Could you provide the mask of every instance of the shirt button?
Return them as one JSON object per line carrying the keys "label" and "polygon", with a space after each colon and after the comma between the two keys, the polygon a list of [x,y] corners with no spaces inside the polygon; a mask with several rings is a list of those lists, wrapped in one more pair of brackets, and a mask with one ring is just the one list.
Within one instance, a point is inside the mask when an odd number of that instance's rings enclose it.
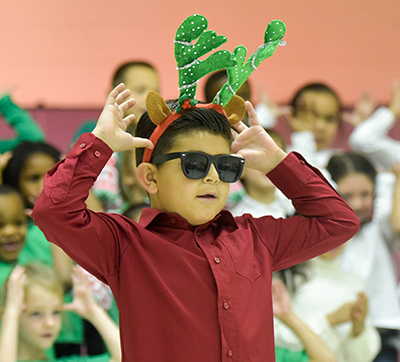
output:
{"label": "shirt button", "polygon": [[96,158],[100,157],[101,153],[99,151],[95,151],[94,153],[95,157],[98,157]]}
{"label": "shirt button", "polygon": [[84,148],[86,145],[86,143],[81,143],[79,147],[82,148]]}
{"label": "shirt button", "polygon": [[215,263],[219,264],[220,263],[220,259],[217,257],[214,258]]}
{"label": "shirt button", "polygon": [[230,305],[226,302],[223,303],[223,308],[226,310],[228,310],[230,306],[228,306]]}
{"label": "shirt button", "polygon": [[197,236],[201,236],[201,231],[199,230],[196,231]]}
{"label": "shirt button", "polygon": [[233,351],[229,349],[227,352],[227,355],[230,357],[234,356],[233,355]]}
{"label": "shirt button", "polygon": [[301,164],[305,165],[306,164],[305,161],[301,160]]}

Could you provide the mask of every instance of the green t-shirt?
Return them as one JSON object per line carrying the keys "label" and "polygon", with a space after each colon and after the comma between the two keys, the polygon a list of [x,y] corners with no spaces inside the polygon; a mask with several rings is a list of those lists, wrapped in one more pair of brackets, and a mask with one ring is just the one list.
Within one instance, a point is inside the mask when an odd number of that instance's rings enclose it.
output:
{"label": "green t-shirt", "polygon": [[309,358],[304,351],[298,351],[294,352],[284,348],[279,347],[275,347],[276,362],[308,362]]}
{"label": "green t-shirt", "polygon": [[74,356],[66,357],[58,359],[52,359],[44,361],[28,361],[31,362],[109,362],[110,358],[109,354],[101,354],[103,355],[91,356]]}

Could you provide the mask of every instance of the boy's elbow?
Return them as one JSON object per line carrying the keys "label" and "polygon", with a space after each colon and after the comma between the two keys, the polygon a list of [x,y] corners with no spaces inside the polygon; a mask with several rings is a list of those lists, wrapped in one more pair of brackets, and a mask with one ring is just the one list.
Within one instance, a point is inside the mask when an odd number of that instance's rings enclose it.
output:
{"label": "boy's elbow", "polygon": [[350,239],[352,237],[359,231],[360,227],[360,222],[359,220],[353,211],[351,211],[351,216],[349,219],[348,233],[349,235],[348,239]]}

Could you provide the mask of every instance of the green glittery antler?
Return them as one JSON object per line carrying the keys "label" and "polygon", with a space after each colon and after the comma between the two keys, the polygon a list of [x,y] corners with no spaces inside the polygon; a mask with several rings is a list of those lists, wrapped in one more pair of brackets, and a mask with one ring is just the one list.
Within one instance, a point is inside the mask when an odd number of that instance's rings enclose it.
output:
{"label": "green glittery antler", "polygon": [[[178,66],[179,74],[179,85],[180,95],[178,101],[179,104],[177,110],[179,112],[184,101],[190,99],[191,106],[199,102],[195,100],[195,96],[198,80],[207,74],[221,69],[225,69],[236,65],[233,55],[229,51],[225,50],[219,51],[212,54],[205,60],[199,60],[200,57],[217,48],[228,40],[225,36],[219,36],[212,30],[207,31],[208,23],[207,19],[203,15],[194,14],[186,19],[177,30],[174,41],[175,45],[175,58]],[[195,45],[190,42],[198,38]]]}
{"label": "green glittery antler", "polygon": [[221,105],[226,106],[238,90],[249,77],[253,71],[257,69],[261,62],[271,56],[279,45],[284,45],[285,43],[281,41],[286,31],[286,26],[281,20],[274,20],[268,24],[264,37],[264,42],[251,56],[244,64],[247,52],[246,47],[240,46],[236,47],[233,53],[235,62],[237,62],[235,66],[227,68],[228,80],[214,98],[213,102]]}

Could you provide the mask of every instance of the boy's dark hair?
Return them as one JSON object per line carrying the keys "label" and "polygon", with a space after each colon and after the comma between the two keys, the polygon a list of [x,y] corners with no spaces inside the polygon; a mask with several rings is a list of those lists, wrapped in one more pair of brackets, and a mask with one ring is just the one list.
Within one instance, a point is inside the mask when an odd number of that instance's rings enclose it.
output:
{"label": "boy's dark hair", "polygon": [[50,156],[57,163],[60,159],[61,155],[60,151],[51,145],[47,143],[41,142],[35,142],[25,141],[20,144],[13,149],[11,157],[3,171],[3,183],[12,187],[19,191],[20,187],[19,182],[19,177],[20,173],[26,162],[28,158],[35,154],[44,154]]}
{"label": "boy's dark hair", "polygon": [[122,64],[117,68],[112,79],[112,87],[114,88],[118,85],[123,82],[125,82],[125,76],[127,71],[132,67],[139,66],[146,67],[152,70],[156,71],[155,67],[151,64],[145,61],[130,61]]}
{"label": "boy's dark hair", "polygon": [[377,172],[369,160],[363,156],[357,153],[353,152],[347,152],[340,155],[336,155],[332,156],[327,165],[327,169],[331,176],[333,181],[337,183],[343,178],[350,174],[355,173],[360,173],[365,175],[375,184]]}
{"label": "boy's dark hair", "polygon": [[291,107],[292,105],[293,111],[293,115],[294,113],[295,117],[299,107],[299,101],[304,93],[308,92],[321,93],[326,93],[332,95],[336,100],[338,104],[340,110],[342,107],[340,99],[338,95],[332,88],[327,85],[323,83],[309,83],[297,90],[297,91],[290,102]]}
{"label": "boy's dark hair", "polygon": [[[152,158],[158,155],[166,153],[173,148],[178,137],[186,136],[194,132],[198,132],[205,131],[217,135],[221,135],[231,146],[233,139],[229,121],[224,115],[213,109],[205,108],[196,108],[194,107],[185,111],[182,116],[173,122],[162,135],[156,145],[152,154]],[[149,138],[157,126],[151,121],[146,111],[140,118],[135,133],[135,137]],[[142,163],[144,151],[144,148],[136,148],[136,162],[137,166]],[[177,106],[177,100],[167,102],[167,104],[173,112]]]}

